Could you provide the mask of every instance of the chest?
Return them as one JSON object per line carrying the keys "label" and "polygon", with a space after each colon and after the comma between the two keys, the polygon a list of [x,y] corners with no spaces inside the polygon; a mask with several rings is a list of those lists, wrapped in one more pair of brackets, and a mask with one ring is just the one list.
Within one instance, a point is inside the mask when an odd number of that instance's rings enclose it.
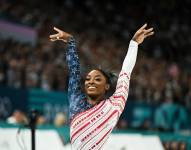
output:
{"label": "chest", "polygon": [[104,103],[99,105],[94,108],[87,111],[83,113],[82,113],[78,116],[75,119],[72,123],[71,126],[71,134],[73,134],[77,131],[81,132],[91,130],[96,130],[96,131],[100,129],[107,128],[113,128],[118,120],[118,111],[114,109],[110,103],[106,102]]}

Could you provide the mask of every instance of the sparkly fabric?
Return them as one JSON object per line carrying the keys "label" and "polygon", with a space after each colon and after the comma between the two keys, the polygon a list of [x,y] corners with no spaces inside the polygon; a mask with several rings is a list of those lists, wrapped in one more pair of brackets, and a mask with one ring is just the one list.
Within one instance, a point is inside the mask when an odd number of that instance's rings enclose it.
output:
{"label": "sparkly fabric", "polygon": [[66,54],[66,60],[68,65],[69,73],[69,78],[68,93],[68,97],[70,105],[69,108],[70,119],[71,121],[74,117],[76,115],[79,113],[84,111],[92,107],[94,107],[88,103],[86,99],[85,93],[82,92],[80,70],[80,64],[79,59],[77,54],[76,43],[74,38],[70,38],[68,42]]}

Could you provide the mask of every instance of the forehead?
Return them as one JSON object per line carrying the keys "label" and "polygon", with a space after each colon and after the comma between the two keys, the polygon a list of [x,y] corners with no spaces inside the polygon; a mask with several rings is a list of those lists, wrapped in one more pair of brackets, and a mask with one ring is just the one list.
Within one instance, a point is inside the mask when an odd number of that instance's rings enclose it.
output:
{"label": "forehead", "polygon": [[105,77],[100,71],[96,70],[94,70],[90,71],[87,75],[88,76],[100,76]]}

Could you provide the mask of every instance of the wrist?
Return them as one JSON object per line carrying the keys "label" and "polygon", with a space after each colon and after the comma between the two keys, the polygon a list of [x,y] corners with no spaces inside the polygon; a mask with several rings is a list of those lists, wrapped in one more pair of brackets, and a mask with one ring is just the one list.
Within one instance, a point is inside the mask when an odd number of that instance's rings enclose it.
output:
{"label": "wrist", "polygon": [[73,43],[75,43],[75,40],[73,36],[69,36],[71,37],[68,37],[67,42],[68,44]]}
{"label": "wrist", "polygon": [[68,44],[68,42],[73,41],[75,40],[73,36],[72,35],[68,35],[65,39],[67,40],[65,40]]}
{"label": "wrist", "polygon": [[139,44],[136,40],[132,39],[130,42],[130,45],[138,46]]}
{"label": "wrist", "polygon": [[140,44],[136,38],[134,36],[131,40],[135,42],[139,45]]}

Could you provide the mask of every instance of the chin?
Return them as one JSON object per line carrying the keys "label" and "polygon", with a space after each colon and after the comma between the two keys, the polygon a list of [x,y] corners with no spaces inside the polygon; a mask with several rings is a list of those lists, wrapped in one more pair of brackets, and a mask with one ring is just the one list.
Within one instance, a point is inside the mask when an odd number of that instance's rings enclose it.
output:
{"label": "chin", "polygon": [[88,97],[94,97],[92,98],[98,97],[101,95],[95,91],[87,91],[86,93]]}
{"label": "chin", "polygon": [[87,95],[90,97],[98,97],[99,95],[99,94],[92,92],[87,92]]}

